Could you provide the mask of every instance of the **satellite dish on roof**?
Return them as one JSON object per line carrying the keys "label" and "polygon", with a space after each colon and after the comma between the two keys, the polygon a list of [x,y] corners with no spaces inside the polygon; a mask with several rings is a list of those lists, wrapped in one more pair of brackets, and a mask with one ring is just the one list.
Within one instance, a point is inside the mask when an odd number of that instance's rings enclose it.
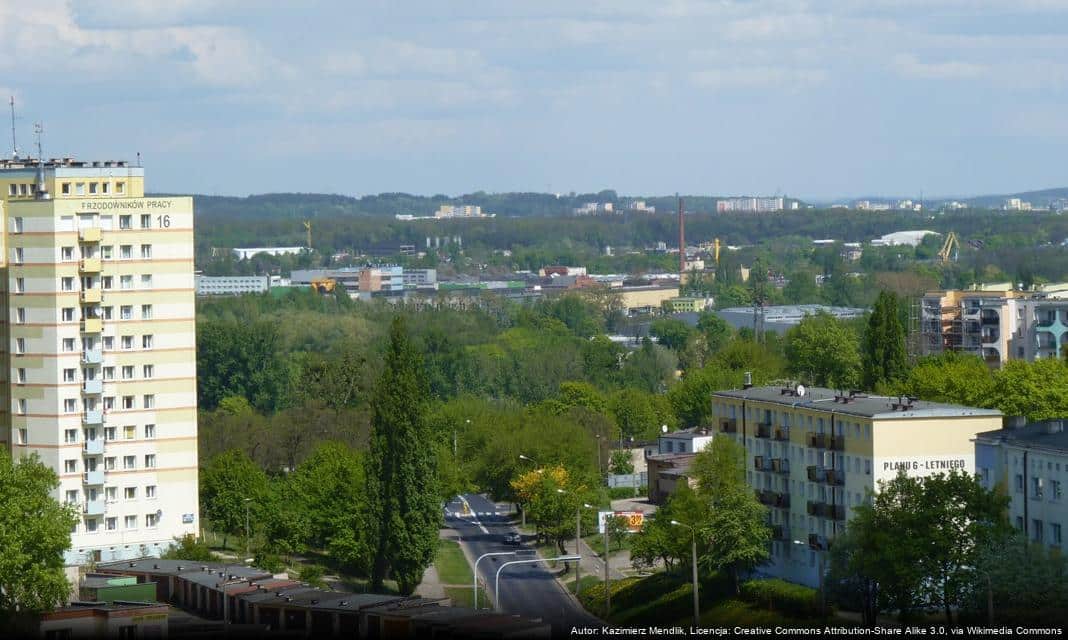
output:
{"label": "satellite dish on roof", "polygon": [[795,389],[796,395],[799,397],[804,397],[806,393],[806,389],[804,385],[798,384]]}

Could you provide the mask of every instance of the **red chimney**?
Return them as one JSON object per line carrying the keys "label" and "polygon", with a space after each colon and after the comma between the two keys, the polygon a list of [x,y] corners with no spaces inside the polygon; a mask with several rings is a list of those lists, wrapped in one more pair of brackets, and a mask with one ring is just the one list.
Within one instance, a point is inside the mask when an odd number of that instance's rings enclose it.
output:
{"label": "red chimney", "polygon": [[682,285],[685,272],[686,261],[685,248],[684,213],[683,200],[680,196],[678,200],[678,213],[679,235],[679,278],[680,286]]}

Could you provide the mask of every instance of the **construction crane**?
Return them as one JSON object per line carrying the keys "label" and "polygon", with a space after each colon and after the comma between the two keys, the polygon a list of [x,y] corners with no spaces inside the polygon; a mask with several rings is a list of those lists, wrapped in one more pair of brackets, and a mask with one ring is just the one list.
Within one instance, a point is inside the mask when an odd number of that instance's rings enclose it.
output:
{"label": "construction crane", "polygon": [[306,231],[306,245],[310,252],[312,246],[311,231],[312,229],[311,220],[304,220],[303,225]]}
{"label": "construction crane", "polygon": [[718,267],[720,254],[721,244],[720,240],[717,236],[714,240],[714,257],[715,263]]}
{"label": "construction crane", "polygon": [[324,294],[333,292],[336,286],[336,281],[331,278],[320,278],[311,280],[310,285],[313,291]]}
{"label": "construction crane", "polygon": [[943,245],[938,254],[942,264],[947,264],[950,260],[955,261],[958,259],[959,249],[959,242],[955,232],[950,231],[947,236]]}

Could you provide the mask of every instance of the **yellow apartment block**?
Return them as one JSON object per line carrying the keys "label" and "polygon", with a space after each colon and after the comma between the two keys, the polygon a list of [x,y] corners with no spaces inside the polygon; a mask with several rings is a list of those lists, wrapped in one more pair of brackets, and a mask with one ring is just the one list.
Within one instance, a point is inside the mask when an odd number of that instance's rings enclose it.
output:
{"label": "yellow apartment block", "polygon": [[957,469],[975,475],[975,435],[1002,427],[1002,417],[999,411],[900,398],[872,396],[815,388],[753,387],[713,393],[712,402],[717,437],[732,437],[746,449],[746,478],[761,502],[767,506],[773,533],[770,564],[760,570],[791,581],[818,587],[821,568],[827,567],[827,552],[852,515],[852,510],[879,489],[879,481],[892,479],[901,470],[918,477]]}
{"label": "yellow apartment block", "polygon": [[16,458],[36,454],[61,478],[55,497],[78,506],[79,518],[66,559],[68,565],[160,554],[176,537],[198,530],[196,386],[192,199],[144,197],[143,169],[120,162],[91,163],[62,159],[43,161],[0,161],[0,204],[3,208],[3,263],[0,281],[0,327],[4,334],[0,383],[4,428],[0,429],[0,446]]}

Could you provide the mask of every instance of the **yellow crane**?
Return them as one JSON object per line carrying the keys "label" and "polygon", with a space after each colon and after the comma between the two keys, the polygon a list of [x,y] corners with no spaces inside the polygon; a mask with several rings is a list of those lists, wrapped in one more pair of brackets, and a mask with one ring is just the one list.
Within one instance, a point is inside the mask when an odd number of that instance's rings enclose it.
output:
{"label": "yellow crane", "polygon": [[717,236],[714,240],[714,259],[717,266],[718,266],[721,246],[720,240]]}
{"label": "yellow crane", "polygon": [[312,229],[311,220],[304,220],[303,225],[306,231],[306,237],[307,247],[310,251],[312,247],[311,231]]}
{"label": "yellow crane", "polygon": [[959,242],[955,232],[950,231],[947,235],[943,245],[938,254],[942,264],[947,264],[950,260],[957,261],[959,250]]}
{"label": "yellow crane", "polygon": [[336,286],[336,281],[331,278],[320,278],[311,280],[310,285],[312,290],[322,294],[333,292]]}

